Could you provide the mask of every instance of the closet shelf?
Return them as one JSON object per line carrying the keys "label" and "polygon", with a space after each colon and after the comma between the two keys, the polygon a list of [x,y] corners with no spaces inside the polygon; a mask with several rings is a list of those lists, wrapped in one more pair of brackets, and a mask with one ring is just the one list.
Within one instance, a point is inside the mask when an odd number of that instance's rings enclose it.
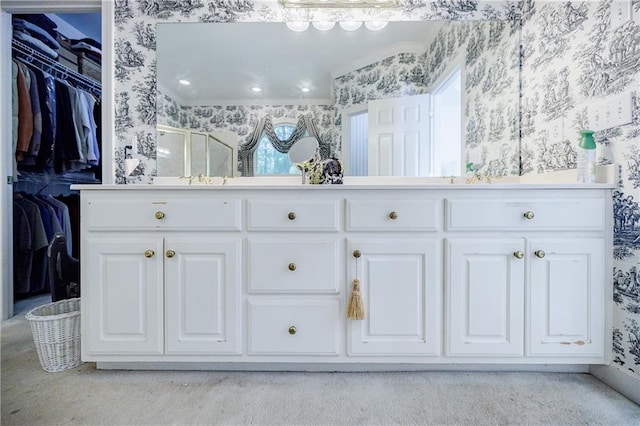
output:
{"label": "closet shelf", "polygon": [[72,82],[76,87],[80,86],[101,98],[101,84],[88,77],[78,73],[70,69],[53,59],[32,48],[16,39],[12,39],[12,50],[15,57],[23,62],[34,64],[40,68],[58,78]]}

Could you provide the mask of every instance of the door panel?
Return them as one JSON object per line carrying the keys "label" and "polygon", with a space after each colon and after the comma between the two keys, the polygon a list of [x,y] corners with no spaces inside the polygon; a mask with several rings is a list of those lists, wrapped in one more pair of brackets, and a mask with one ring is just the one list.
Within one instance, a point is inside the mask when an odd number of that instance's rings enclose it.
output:
{"label": "door panel", "polygon": [[445,285],[447,312],[447,333],[448,339],[447,354],[454,356],[476,356],[480,355],[513,356],[522,356],[524,351],[524,259],[517,259],[513,253],[520,251],[524,255],[524,241],[520,239],[492,240],[453,239],[447,241],[447,279]]}
{"label": "door panel", "polygon": [[[158,354],[162,353],[162,286],[162,239],[158,238],[129,239],[125,238],[87,239],[87,254],[88,270],[92,271],[91,283],[83,293],[83,298],[87,298],[88,315],[83,317],[89,320],[88,329],[93,331],[88,335],[87,352],[91,354],[100,353],[127,353]],[[148,257],[144,256],[148,250]]]}
{"label": "door panel", "polygon": [[428,176],[430,159],[429,140],[429,94],[413,96],[369,101],[368,148],[369,169],[367,173],[371,176]]}
{"label": "door panel", "polygon": [[[165,243],[166,297],[166,345],[167,353],[240,353],[240,339],[239,300],[241,288],[241,274],[239,270],[241,239],[183,239],[169,238]],[[167,256],[168,251],[176,253],[171,257]]]}
{"label": "door panel", "polygon": [[529,355],[604,355],[604,314],[603,301],[605,297],[604,284],[604,239],[580,239],[563,241],[555,240],[529,240],[529,247],[531,266],[531,277],[529,285],[530,297],[530,326]]}
{"label": "door panel", "polygon": [[[437,239],[422,239],[417,241],[371,240],[352,240],[349,244],[349,253],[359,249],[362,255],[358,260],[357,276],[361,282],[361,289],[368,315],[363,321],[349,320],[349,353],[353,355],[383,355],[387,354],[406,355],[438,355],[440,351],[440,308],[441,304],[440,281],[441,277],[439,244]],[[349,283],[356,275],[355,260],[352,256]]]}

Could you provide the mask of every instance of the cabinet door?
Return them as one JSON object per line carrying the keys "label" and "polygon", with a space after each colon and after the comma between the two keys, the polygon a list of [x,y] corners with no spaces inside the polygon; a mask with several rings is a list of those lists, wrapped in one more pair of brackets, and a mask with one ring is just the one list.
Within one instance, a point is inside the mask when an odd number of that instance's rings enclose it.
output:
{"label": "cabinet door", "polygon": [[352,256],[353,250],[360,250],[361,256],[358,260],[358,277],[361,282],[361,289],[368,316],[363,320],[348,320],[349,334],[349,355],[440,355],[441,345],[440,334],[441,326],[441,260],[440,241],[435,239],[395,240],[391,239],[377,240],[352,240],[349,244],[349,252],[350,275],[347,284],[347,298],[351,291],[351,281],[356,275],[356,259]]}
{"label": "cabinet door", "polygon": [[529,243],[528,255],[531,267],[529,291],[530,332],[528,354],[533,355],[604,356],[605,324],[604,306],[605,302],[604,241],[602,239],[545,240],[531,239]]}
{"label": "cabinet door", "polygon": [[524,241],[520,239],[452,239],[447,241],[447,248],[445,293],[447,348],[447,356],[522,356],[524,351]]}
{"label": "cabinet door", "polygon": [[86,351],[90,354],[161,354],[163,350],[162,333],[163,312],[162,307],[163,294],[162,273],[162,238],[87,238],[87,258],[82,293],[82,297],[86,299],[87,313],[83,312],[83,321],[87,321],[83,343],[88,341]]}
{"label": "cabinet door", "polygon": [[167,238],[165,241],[166,347],[166,353],[216,353],[235,354],[240,353],[240,296],[242,287],[240,267],[241,239],[199,238]]}

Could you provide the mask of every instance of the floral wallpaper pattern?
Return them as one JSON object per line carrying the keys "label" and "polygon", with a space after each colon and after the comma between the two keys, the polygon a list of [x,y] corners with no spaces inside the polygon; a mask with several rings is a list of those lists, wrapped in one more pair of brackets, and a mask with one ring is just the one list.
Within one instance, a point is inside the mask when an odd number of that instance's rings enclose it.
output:
{"label": "floral wallpaper pattern", "polygon": [[[591,105],[614,94],[629,93],[633,95],[633,123],[609,129],[598,130],[595,135],[600,164],[617,163],[621,166],[621,179],[614,197],[614,310],[613,351],[616,365],[640,376],[640,285],[637,268],[640,263],[640,104],[639,96],[640,26],[640,1],[631,0],[632,20],[613,26],[611,19],[611,0],[579,1],[502,0],[498,1],[461,0],[401,0],[399,8],[391,10],[282,9],[276,0],[115,0],[114,5],[115,41],[115,130],[117,138],[114,142],[115,178],[116,183],[125,183],[122,157],[124,146],[136,137],[142,163],[134,175],[127,178],[128,183],[149,183],[155,173],[156,82],[155,77],[155,26],[156,22],[199,21],[213,22],[375,19],[402,20],[469,20],[478,19],[522,21],[522,80],[520,124],[520,173],[525,174],[566,169],[574,166],[577,130],[589,127]],[[482,62],[471,54],[466,61],[476,61],[467,78],[482,90],[493,91],[501,80],[494,74],[505,67]],[[474,132],[482,130],[494,135],[515,132],[512,126],[500,119],[501,113],[484,110],[473,104],[476,124],[468,124]],[[507,161],[510,156],[518,155],[516,147],[504,146],[508,153],[497,155],[490,143],[477,142],[476,150],[487,150],[484,167],[502,173],[510,168],[505,164],[491,165],[494,160]],[[468,35],[468,46],[483,45],[489,48],[500,40],[499,30],[486,34]],[[442,37],[427,70],[432,71],[448,49],[456,43],[447,36]],[[420,70],[405,75],[407,81],[421,78]],[[398,65],[410,57],[397,57]]]}
{"label": "floral wallpaper pattern", "polygon": [[593,107],[613,95],[625,93],[633,97],[633,118],[631,123],[608,129],[596,129],[597,157],[600,164],[620,163],[622,177],[613,197],[614,215],[614,249],[613,278],[614,317],[613,332],[613,359],[615,364],[640,376],[640,249],[640,104],[638,100],[640,77],[640,2],[626,2],[632,9],[632,19],[614,27],[611,18],[611,0],[592,2],[546,2],[529,0],[523,3],[523,50],[522,133],[521,166],[523,174],[575,168],[578,131],[593,126]]}

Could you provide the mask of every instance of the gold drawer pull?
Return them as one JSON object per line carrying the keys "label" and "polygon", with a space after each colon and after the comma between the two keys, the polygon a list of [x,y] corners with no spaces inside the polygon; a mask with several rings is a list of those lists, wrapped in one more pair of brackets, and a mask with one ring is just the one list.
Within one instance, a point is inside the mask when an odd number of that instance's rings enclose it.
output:
{"label": "gold drawer pull", "polygon": [[295,271],[296,269],[297,268],[295,263],[291,263],[288,265],[288,269],[291,271]]}
{"label": "gold drawer pull", "polygon": [[389,213],[389,217],[391,220],[395,220],[399,217],[398,216],[397,212],[393,211]]}
{"label": "gold drawer pull", "polygon": [[176,254],[175,251],[171,250],[167,250],[166,253],[166,257],[169,258],[173,258],[175,255]]}
{"label": "gold drawer pull", "polygon": [[156,253],[152,250],[147,250],[144,252],[144,256],[147,258],[150,258],[154,256],[155,254]]}
{"label": "gold drawer pull", "polygon": [[534,252],[535,256],[539,258],[544,258],[546,254],[543,250],[538,250]]}
{"label": "gold drawer pull", "polygon": [[159,220],[164,219],[165,217],[165,213],[161,211],[157,211],[155,214],[155,218]]}
{"label": "gold drawer pull", "polygon": [[523,259],[524,255],[525,254],[521,251],[517,251],[513,253],[514,257],[516,257],[518,259]]}
{"label": "gold drawer pull", "polygon": [[296,219],[296,215],[295,212],[289,212],[288,215],[288,219],[292,221]]}
{"label": "gold drawer pull", "polygon": [[525,218],[530,220],[534,218],[535,216],[534,212],[530,211],[528,211],[523,214],[523,215]]}
{"label": "gold drawer pull", "polygon": [[295,335],[297,331],[296,327],[294,326],[290,326],[288,330],[289,334],[291,335]]}

